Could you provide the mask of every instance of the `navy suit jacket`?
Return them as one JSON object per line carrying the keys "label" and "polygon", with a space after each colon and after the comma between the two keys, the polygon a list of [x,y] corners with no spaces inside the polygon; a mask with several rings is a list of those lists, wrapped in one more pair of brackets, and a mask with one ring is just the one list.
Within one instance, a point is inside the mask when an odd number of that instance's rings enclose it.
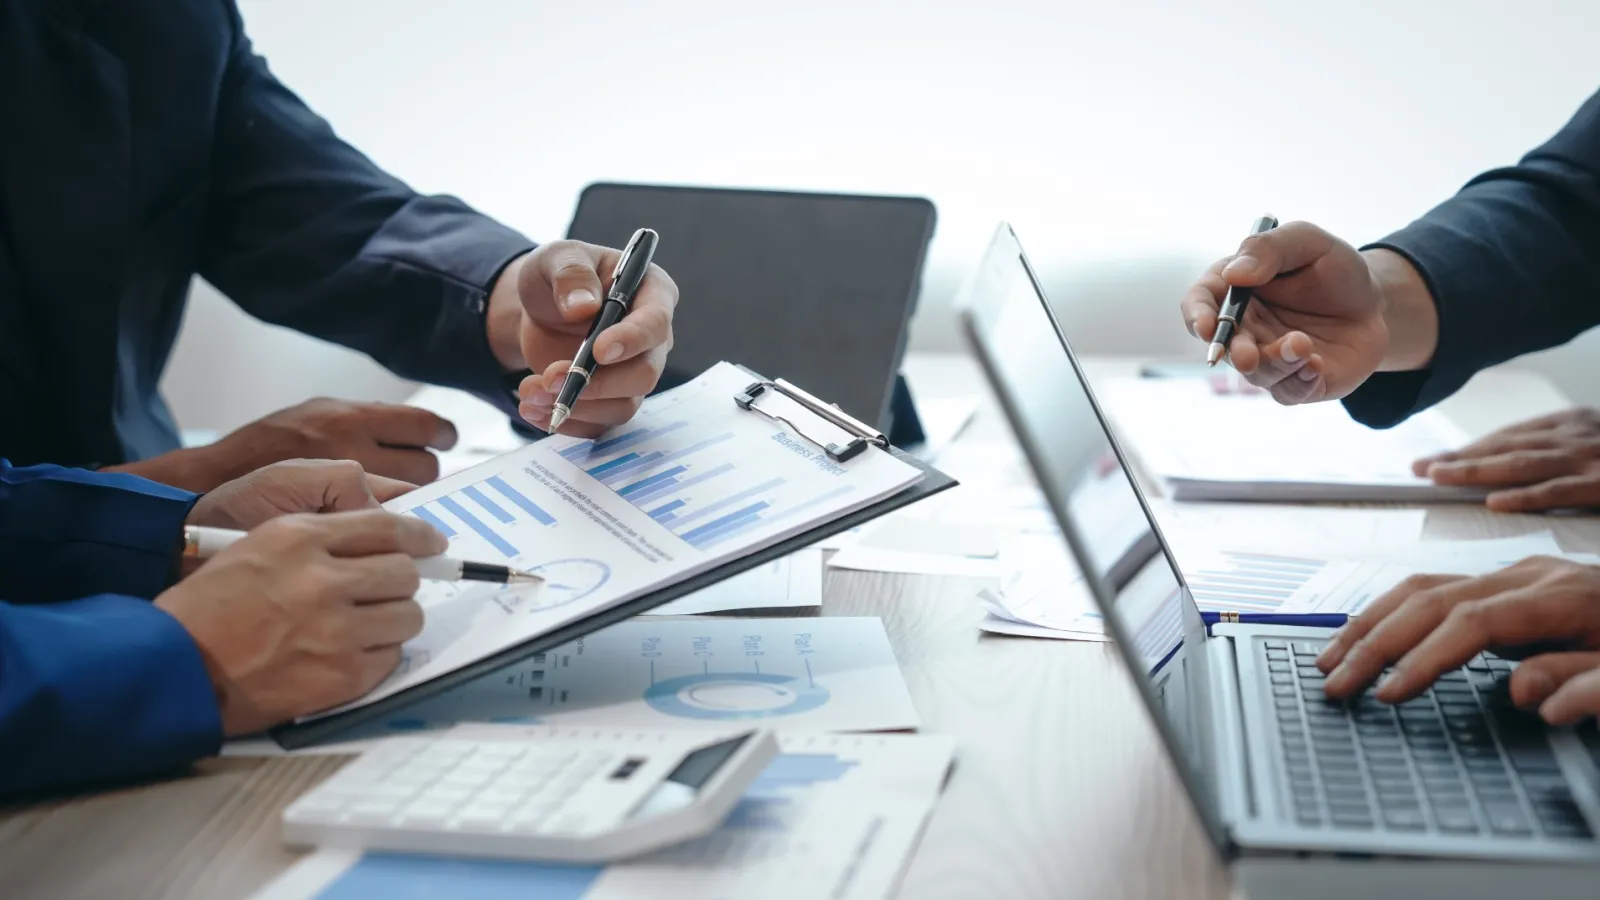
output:
{"label": "navy suit jacket", "polygon": [[196,496],[132,476],[46,466],[16,469],[0,459],[0,797],[160,774],[217,751],[222,735],[218,705],[201,653],[182,626],[149,601],[171,583],[183,524]]}
{"label": "navy suit jacket", "polygon": [[483,332],[486,294],[504,265],[533,244],[449,196],[420,196],[346,144],[273,75],[251,47],[233,0],[8,0],[0,4],[0,317],[0,455],[16,463],[115,464],[176,448],[176,429],[157,387],[179,327],[191,277],[198,273],[255,317],[365,352],[401,376],[468,389],[515,411]]}
{"label": "navy suit jacket", "polygon": [[1372,246],[1389,248],[1407,257],[1422,275],[1436,303],[1439,316],[1438,348],[1429,367],[1422,371],[1378,374],[1345,400],[1348,411],[1361,422],[1380,427],[1392,425],[1456,392],[1477,371],[1520,355],[1562,344],[1600,323],[1600,93],[1595,94],[1556,136],[1514,165],[1477,176],[1455,196],[1404,229]]}

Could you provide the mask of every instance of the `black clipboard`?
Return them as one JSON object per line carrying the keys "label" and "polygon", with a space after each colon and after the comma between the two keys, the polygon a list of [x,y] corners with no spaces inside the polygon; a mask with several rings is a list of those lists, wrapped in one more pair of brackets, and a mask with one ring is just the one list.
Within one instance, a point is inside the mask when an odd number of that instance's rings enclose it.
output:
{"label": "black clipboard", "polygon": [[416,702],[441,694],[525,659],[587,635],[794,552],[955,486],[958,481],[890,444],[883,434],[782,379],[770,381],[759,379],[730,400],[748,411],[772,416],[761,408],[759,397],[768,392],[781,393],[853,437],[846,444],[817,440],[793,422],[784,421],[838,462],[845,462],[873,445],[923,472],[923,477],[906,488],[875,503],[827,521],[800,534],[584,618],[377,701],[347,711],[304,722],[285,724],[268,733],[284,749],[295,750],[333,741],[348,730],[392,714]]}

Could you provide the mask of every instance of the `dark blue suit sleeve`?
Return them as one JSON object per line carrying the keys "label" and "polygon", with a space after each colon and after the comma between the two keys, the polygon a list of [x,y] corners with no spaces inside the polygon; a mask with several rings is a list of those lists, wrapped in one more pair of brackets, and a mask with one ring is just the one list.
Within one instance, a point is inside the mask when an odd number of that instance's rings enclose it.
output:
{"label": "dark blue suit sleeve", "polygon": [[217,702],[200,651],[177,621],[147,601],[132,597],[105,595],[44,606],[16,606],[0,601],[0,795],[26,794],[141,778],[167,772],[217,752],[223,735]]}
{"label": "dark blue suit sleeve", "polygon": [[171,584],[185,519],[198,496],[131,475],[93,472],[52,466],[14,467],[0,459],[0,598],[14,604],[49,603],[96,594],[109,593],[151,599]]}
{"label": "dark blue suit sleeve", "polygon": [[528,239],[482,215],[454,197],[419,195],[340,139],[329,126],[271,74],[264,60],[254,53],[235,9],[231,10],[235,28],[234,43],[219,102],[209,238],[202,256],[200,273],[253,316],[364,352],[403,377],[469,390],[513,414],[516,407],[486,340],[484,314],[489,289],[507,262],[534,247]]}
{"label": "dark blue suit sleeve", "polygon": [[1600,322],[1600,96],[1597,92],[1553,139],[1524,157],[1518,165],[1481,174],[1454,196],[1408,227],[1371,246],[1391,249],[1409,259],[1425,280],[1439,311],[1439,342],[1435,357],[1425,371],[1377,374],[1344,401],[1354,419],[1384,428],[1451,395],[1479,370],[1529,352],[1560,345]]}

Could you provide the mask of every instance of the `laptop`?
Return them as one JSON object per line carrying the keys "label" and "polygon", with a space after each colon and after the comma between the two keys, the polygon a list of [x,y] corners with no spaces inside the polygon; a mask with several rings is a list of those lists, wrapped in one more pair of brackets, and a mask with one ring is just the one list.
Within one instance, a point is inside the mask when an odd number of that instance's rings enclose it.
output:
{"label": "laptop", "polygon": [[[1195,602],[1014,234],[1003,225],[960,296],[962,324],[1098,605],[1207,834],[1248,895],[1277,898],[1396,896],[1404,891],[1440,898],[1600,897],[1600,815],[1594,730],[1553,729],[1510,705],[1502,683],[1514,664],[1487,654],[1441,679],[1425,696],[1394,707],[1364,696],[1348,702],[1328,701],[1314,660],[1332,633],[1326,629],[1203,624]],[[1151,540],[1117,542],[1121,555],[1097,549],[1106,522],[1122,522],[1140,518]],[[1121,474],[1107,490],[1107,466]]]}

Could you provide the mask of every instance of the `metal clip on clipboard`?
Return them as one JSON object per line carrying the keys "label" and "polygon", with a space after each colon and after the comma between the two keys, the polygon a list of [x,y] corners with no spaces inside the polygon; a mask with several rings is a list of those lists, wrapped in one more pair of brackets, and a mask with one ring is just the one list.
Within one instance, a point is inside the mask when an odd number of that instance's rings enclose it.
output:
{"label": "metal clip on clipboard", "polygon": [[[733,398],[740,408],[758,413],[772,420],[786,425],[807,441],[822,449],[831,460],[842,463],[860,455],[870,444],[886,450],[890,443],[884,434],[845,413],[836,405],[827,403],[781,378],[774,381],[756,381]],[[849,442],[843,445],[816,439],[787,418],[764,409],[756,404],[757,398],[770,390],[782,394],[852,436]]]}

